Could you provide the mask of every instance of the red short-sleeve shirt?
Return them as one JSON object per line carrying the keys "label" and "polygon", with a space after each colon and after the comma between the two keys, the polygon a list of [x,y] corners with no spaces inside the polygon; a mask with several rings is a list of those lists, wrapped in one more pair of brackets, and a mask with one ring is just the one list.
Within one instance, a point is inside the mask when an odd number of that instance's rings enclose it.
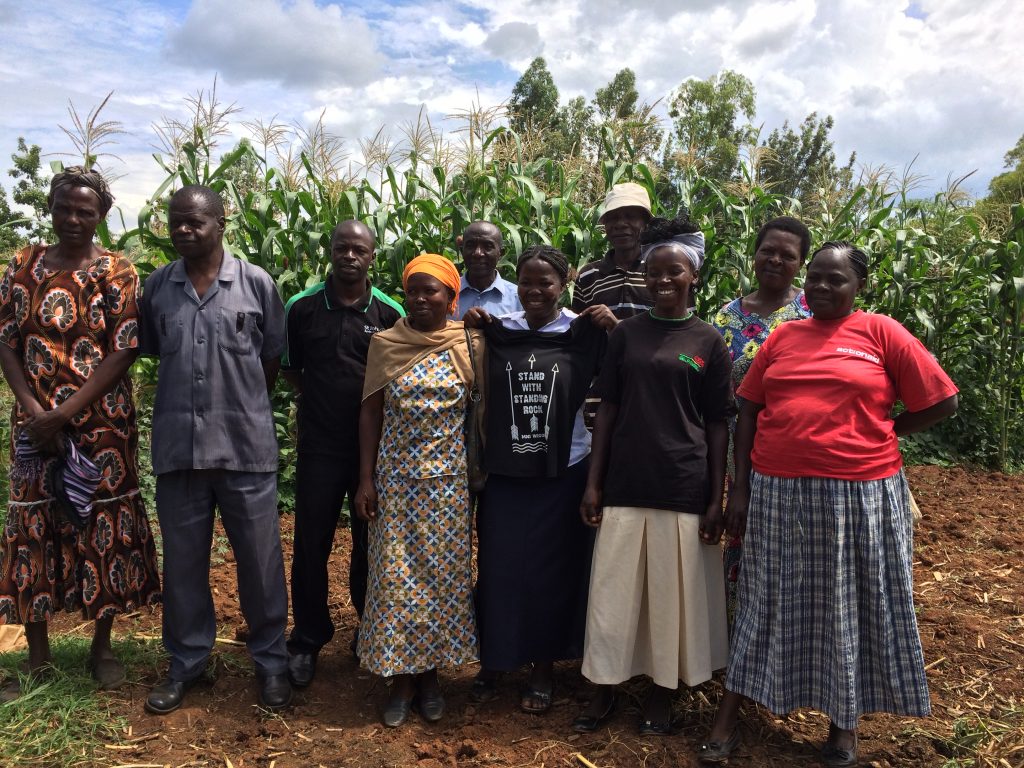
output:
{"label": "red short-sleeve shirt", "polygon": [[891,412],[895,401],[902,401],[909,411],[919,411],[941,402],[959,391],[921,342],[896,321],[886,316],[858,311],[839,320],[827,321],[812,319],[785,323],[771,334],[757,355],[737,393],[743,398],[766,406],[759,414],[752,458],[753,469],[763,474],[784,477],[814,476],[854,480],[873,480],[892,476],[903,464]]}

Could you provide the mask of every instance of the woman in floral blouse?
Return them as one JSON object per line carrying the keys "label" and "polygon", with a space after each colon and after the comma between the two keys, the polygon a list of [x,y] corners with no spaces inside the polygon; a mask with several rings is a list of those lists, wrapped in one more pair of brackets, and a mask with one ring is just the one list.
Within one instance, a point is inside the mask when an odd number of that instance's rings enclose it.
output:
{"label": "woman in floral blouse", "polygon": [[[784,216],[767,221],[759,230],[755,243],[754,270],[757,286],[751,294],[734,300],[722,307],[711,323],[722,334],[733,361],[732,376],[734,390],[738,389],[757,352],[774,329],[786,321],[807,318],[811,314],[802,290],[793,284],[806,259],[810,246],[810,232],[803,223],[792,217]],[[742,547],[742,542],[737,536],[727,540],[725,555],[726,584],[730,625],[736,608],[736,595]],[[730,445],[728,474],[730,485],[734,470]],[[734,418],[730,425],[730,444],[735,425]],[[737,397],[737,407],[741,406],[743,400]]]}
{"label": "woman in floral blouse", "polygon": [[[57,244],[30,246],[13,257],[0,282],[0,367],[17,400],[13,411],[9,510],[0,549],[0,624],[24,623],[29,647],[29,672],[42,675],[51,661],[46,624],[55,612],[77,610],[96,623],[89,663],[95,680],[106,690],[124,683],[126,671],[111,651],[110,635],[114,616],[158,601],[159,579],[155,548],[136,478],[137,429],[128,370],[138,353],[137,273],[126,257],[101,249],[92,242],[96,230],[114,201],[100,174],[74,166],[52,177],[49,203]],[[54,485],[64,479],[65,458],[90,460],[99,470],[97,487],[90,493],[67,492]],[[5,700],[19,695],[19,682],[8,683],[0,695]]]}

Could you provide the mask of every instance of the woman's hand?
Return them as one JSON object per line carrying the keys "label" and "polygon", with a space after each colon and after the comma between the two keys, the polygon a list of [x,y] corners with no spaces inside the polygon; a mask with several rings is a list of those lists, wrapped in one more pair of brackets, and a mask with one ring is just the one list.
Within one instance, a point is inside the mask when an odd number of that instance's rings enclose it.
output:
{"label": "woman's hand", "polygon": [[602,304],[597,304],[586,307],[580,314],[580,317],[587,317],[596,326],[609,332],[615,328],[619,321],[608,307]]}
{"label": "woman's hand", "polygon": [[745,532],[749,503],[749,489],[744,486],[734,485],[729,494],[725,514],[725,530],[730,536],[742,538]]}
{"label": "woman's hand", "polygon": [[368,523],[377,517],[378,499],[375,485],[372,479],[365,479],[360,481],[355,496],[355,510],[358,517]]}
{"label": "woman's hand", "polygon": [[580,506],[580,513],[584,524],[594,528],[599,527],[602,520],[603,513],[602,506],[602,494],[601,490],[588,484],[583,495]]}
{"label": "woman's hand", "polygon": [[63,415],[58,407],[49,411],[43,410],[36,414],[28,417],[22,423],[23,427],[34,446],[41,449],[54,446],[57,436],[69,420],[67,416]]}
{"label": "woman's hand", "polygon": [[724,522],[721,504],[719,499],[715,499],[707,508],[705,512],[701,517],[699,523],[699,535],[702,542],[707,545],[717,544],[720,540],[724,529]]}
{"label": "woman's hand", "polygon": [[492,322],[492,316],[482,307],[471,307],[464,315],[462,319],[465,326],[474,329],[479,329],[484,327],[488,323]]}

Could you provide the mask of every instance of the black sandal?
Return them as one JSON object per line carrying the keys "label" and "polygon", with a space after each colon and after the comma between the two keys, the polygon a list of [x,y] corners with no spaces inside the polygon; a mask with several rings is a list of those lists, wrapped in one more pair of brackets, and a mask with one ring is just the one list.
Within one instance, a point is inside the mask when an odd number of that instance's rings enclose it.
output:
{"label": "black sandal", "polygon": [[498,680],[497,676],[491,677],[483,677],[482,673],[477,675],[472,684],[469,695],[470,701],[477,704],[482,704],[487,703],[497,698],[498,693],[497,689]]}
{"label": "black sandal", "polygon": [[698,761],[704,764],[722,764],[728,762],[731,755],[739,745],[740,741],[738,731],[735,727],[729,737],[724,741],[711,741],[703,742],[699,747],[697,755]]}
{"label": "black sandal", "polygon": [[602,724],[610,718],[614,712],[616,705],[616,697],[613,692],[609,698],[608,704],[604,712],[597,716],[590,715],[583,713],[576,717],[572,724],[572,728],[575,732],[582,733],[591,733],[596,731],[600,728]]}
{"label": "black sandal", "polygon": [[[523,712],[540,715],[548,712],[551,709],[553,689],[551,688],[544,690],[532,686],[528,686],[521,692],[520,707]],[[537,704],[537,706],[529,706],[528,701]]]}

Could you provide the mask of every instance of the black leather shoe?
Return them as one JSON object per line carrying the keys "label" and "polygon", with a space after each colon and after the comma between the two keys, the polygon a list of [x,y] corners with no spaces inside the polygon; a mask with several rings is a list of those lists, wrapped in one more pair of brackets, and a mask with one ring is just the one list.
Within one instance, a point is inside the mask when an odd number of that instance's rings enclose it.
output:
{"label": "black leather shoe", "polygon": [[275,711],[290,705],[292,698],[292,688],[287,674],[279,674],[260,677],[260,705],[266,709]]}
{"label": "black leather shoe", "polygon": [[382,722],[385,727],[392,728],[398,727],[404,724],[407,720],[411,710],[412,703],[412,699],[404,699],[397,696],[390,698],[382,713]]}
{"label": "black leather shoe", "polygon": [[196,680],[182,681],[166,678],[152,688],[146,699],[144,706],[145,710],[151,713],[161,715],[170,713],[179,708],[183,702],[186,692],[195,684]]}
{"label": "black leather shoe", "polygon": [[424,720],[430,723],[434,723],[438,722],[443,718],[445,711],[445,701],[439,688],[435,688],[426,692],[420,692],[417,697],[419,711]]}
{"label": "black leather shoe", "polygon": [[311,684],[315,674],[317,659],[317,653],[297,653],[290,656],[288,664],[288,677],[291,685],[297,688],[304,688]]}

